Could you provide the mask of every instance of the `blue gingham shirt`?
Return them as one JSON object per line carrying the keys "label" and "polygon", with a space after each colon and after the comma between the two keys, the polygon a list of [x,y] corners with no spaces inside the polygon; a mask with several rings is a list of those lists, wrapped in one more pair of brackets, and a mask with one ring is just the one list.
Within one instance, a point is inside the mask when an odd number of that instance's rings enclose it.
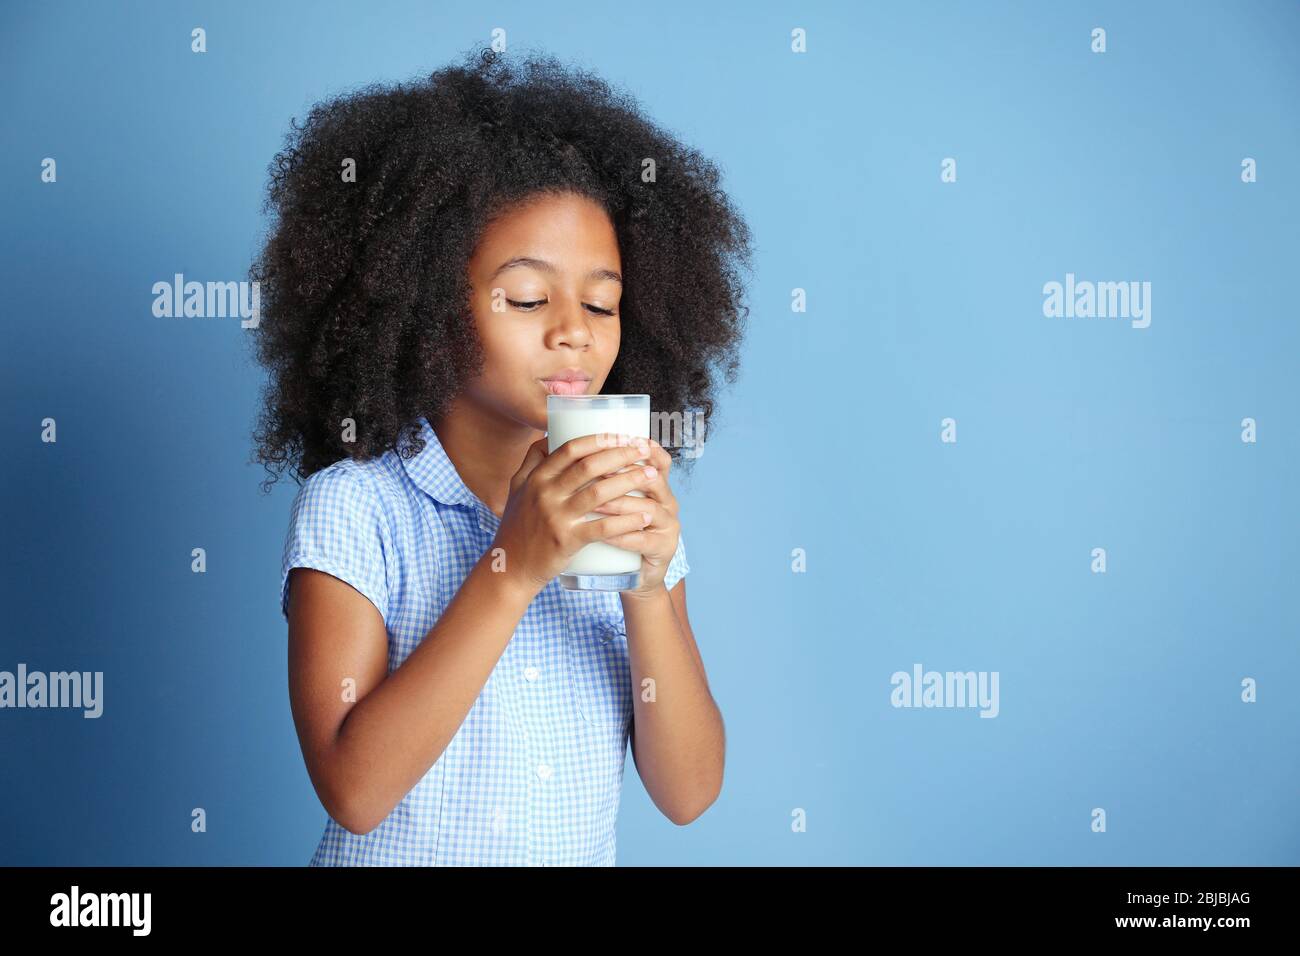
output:
{"label": "blue gingham shirt", "polygon": [[[633,703],[625,621],[618,593],[565,590],[556,578],[535,596],[466,718],[440,757],[375,830],[356,836],[330,818],[309,865],[614,865],[615,831]],[[434,625],[474,565],[490,549],[501,519],[466,487],[426,418],[419,421],[425,449],[407,461],[392,450],[364,464],[346,458],[309,476],[295,497],[283,555],[281,602],[286,620],[290,569],[315,568],[345,581],[376,605],[387,627],[389,673],[401,665]],[[681,537],[663,581],[669,589],[689,570]]]}

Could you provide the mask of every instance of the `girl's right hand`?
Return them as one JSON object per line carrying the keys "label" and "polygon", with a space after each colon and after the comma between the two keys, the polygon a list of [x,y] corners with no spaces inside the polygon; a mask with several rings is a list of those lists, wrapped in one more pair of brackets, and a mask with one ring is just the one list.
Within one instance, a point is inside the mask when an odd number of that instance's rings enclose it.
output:
{"label": "girl's right hand", "polygon": [[647,440],[604,433],[573,438],[548,455],[546,435],[531,445],[518,471],[511,479],[508,500],[492,547],[504,549],[503,571],[539,591],[565,569],[573,555],[587,543],[642,529],[649,521],[648,513],[619,514],[589,521],[584,516],[605,503],[654,481],[654,475],[647,475],[644,467],[627,467],[650,455]]}

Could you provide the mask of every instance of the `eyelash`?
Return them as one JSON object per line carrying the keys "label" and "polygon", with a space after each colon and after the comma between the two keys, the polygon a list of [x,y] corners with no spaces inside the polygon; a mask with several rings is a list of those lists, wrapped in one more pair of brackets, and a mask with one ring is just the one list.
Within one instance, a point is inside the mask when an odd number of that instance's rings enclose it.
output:
{"label": "eyelash", "polygon": [[[544,305],[548,300],[537,300],[525,302],[517,302],[507,298],[506,301],[510,304],[517,307]],[[606,316],[614,316],[613,310],[603,309],[589,305],[587,306],[595,313]]]}

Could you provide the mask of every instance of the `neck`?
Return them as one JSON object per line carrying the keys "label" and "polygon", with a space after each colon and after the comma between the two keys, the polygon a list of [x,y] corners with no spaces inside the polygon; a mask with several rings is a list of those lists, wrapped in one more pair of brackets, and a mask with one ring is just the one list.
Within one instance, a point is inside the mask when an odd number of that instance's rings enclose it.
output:
{"label": "neck", "polygon": [[518,469],[532,443],[543,437],[545,433],[476,404],[459,395],[444,415],[429,421],[447,455],[468,488],[499,517],[503,515],[508,498],[510,481]]}

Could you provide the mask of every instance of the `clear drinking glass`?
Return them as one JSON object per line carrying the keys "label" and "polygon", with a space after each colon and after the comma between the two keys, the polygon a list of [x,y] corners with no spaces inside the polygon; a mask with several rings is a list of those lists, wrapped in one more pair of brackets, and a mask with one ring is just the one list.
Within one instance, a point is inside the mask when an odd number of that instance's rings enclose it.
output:
{"label": "clear drinking glass", "polygon": [[[602,433],[624,434],[650,439],[650,396],[646,394],[547,396],[547,418],[548,453],[553,452],[566,442],[578,437]],[[640,583],[641,553],[599,541],[594,541],[582,546],[559,576],[562,585],[569,590],[623,591],[637,587]],[[598,520],[609,516],[595,512],[585,515],[586,520]],[[643,466],[649,462],[643,460],[618,470]],[[634,490],[627,493],[645,498],[645,492]]]}

